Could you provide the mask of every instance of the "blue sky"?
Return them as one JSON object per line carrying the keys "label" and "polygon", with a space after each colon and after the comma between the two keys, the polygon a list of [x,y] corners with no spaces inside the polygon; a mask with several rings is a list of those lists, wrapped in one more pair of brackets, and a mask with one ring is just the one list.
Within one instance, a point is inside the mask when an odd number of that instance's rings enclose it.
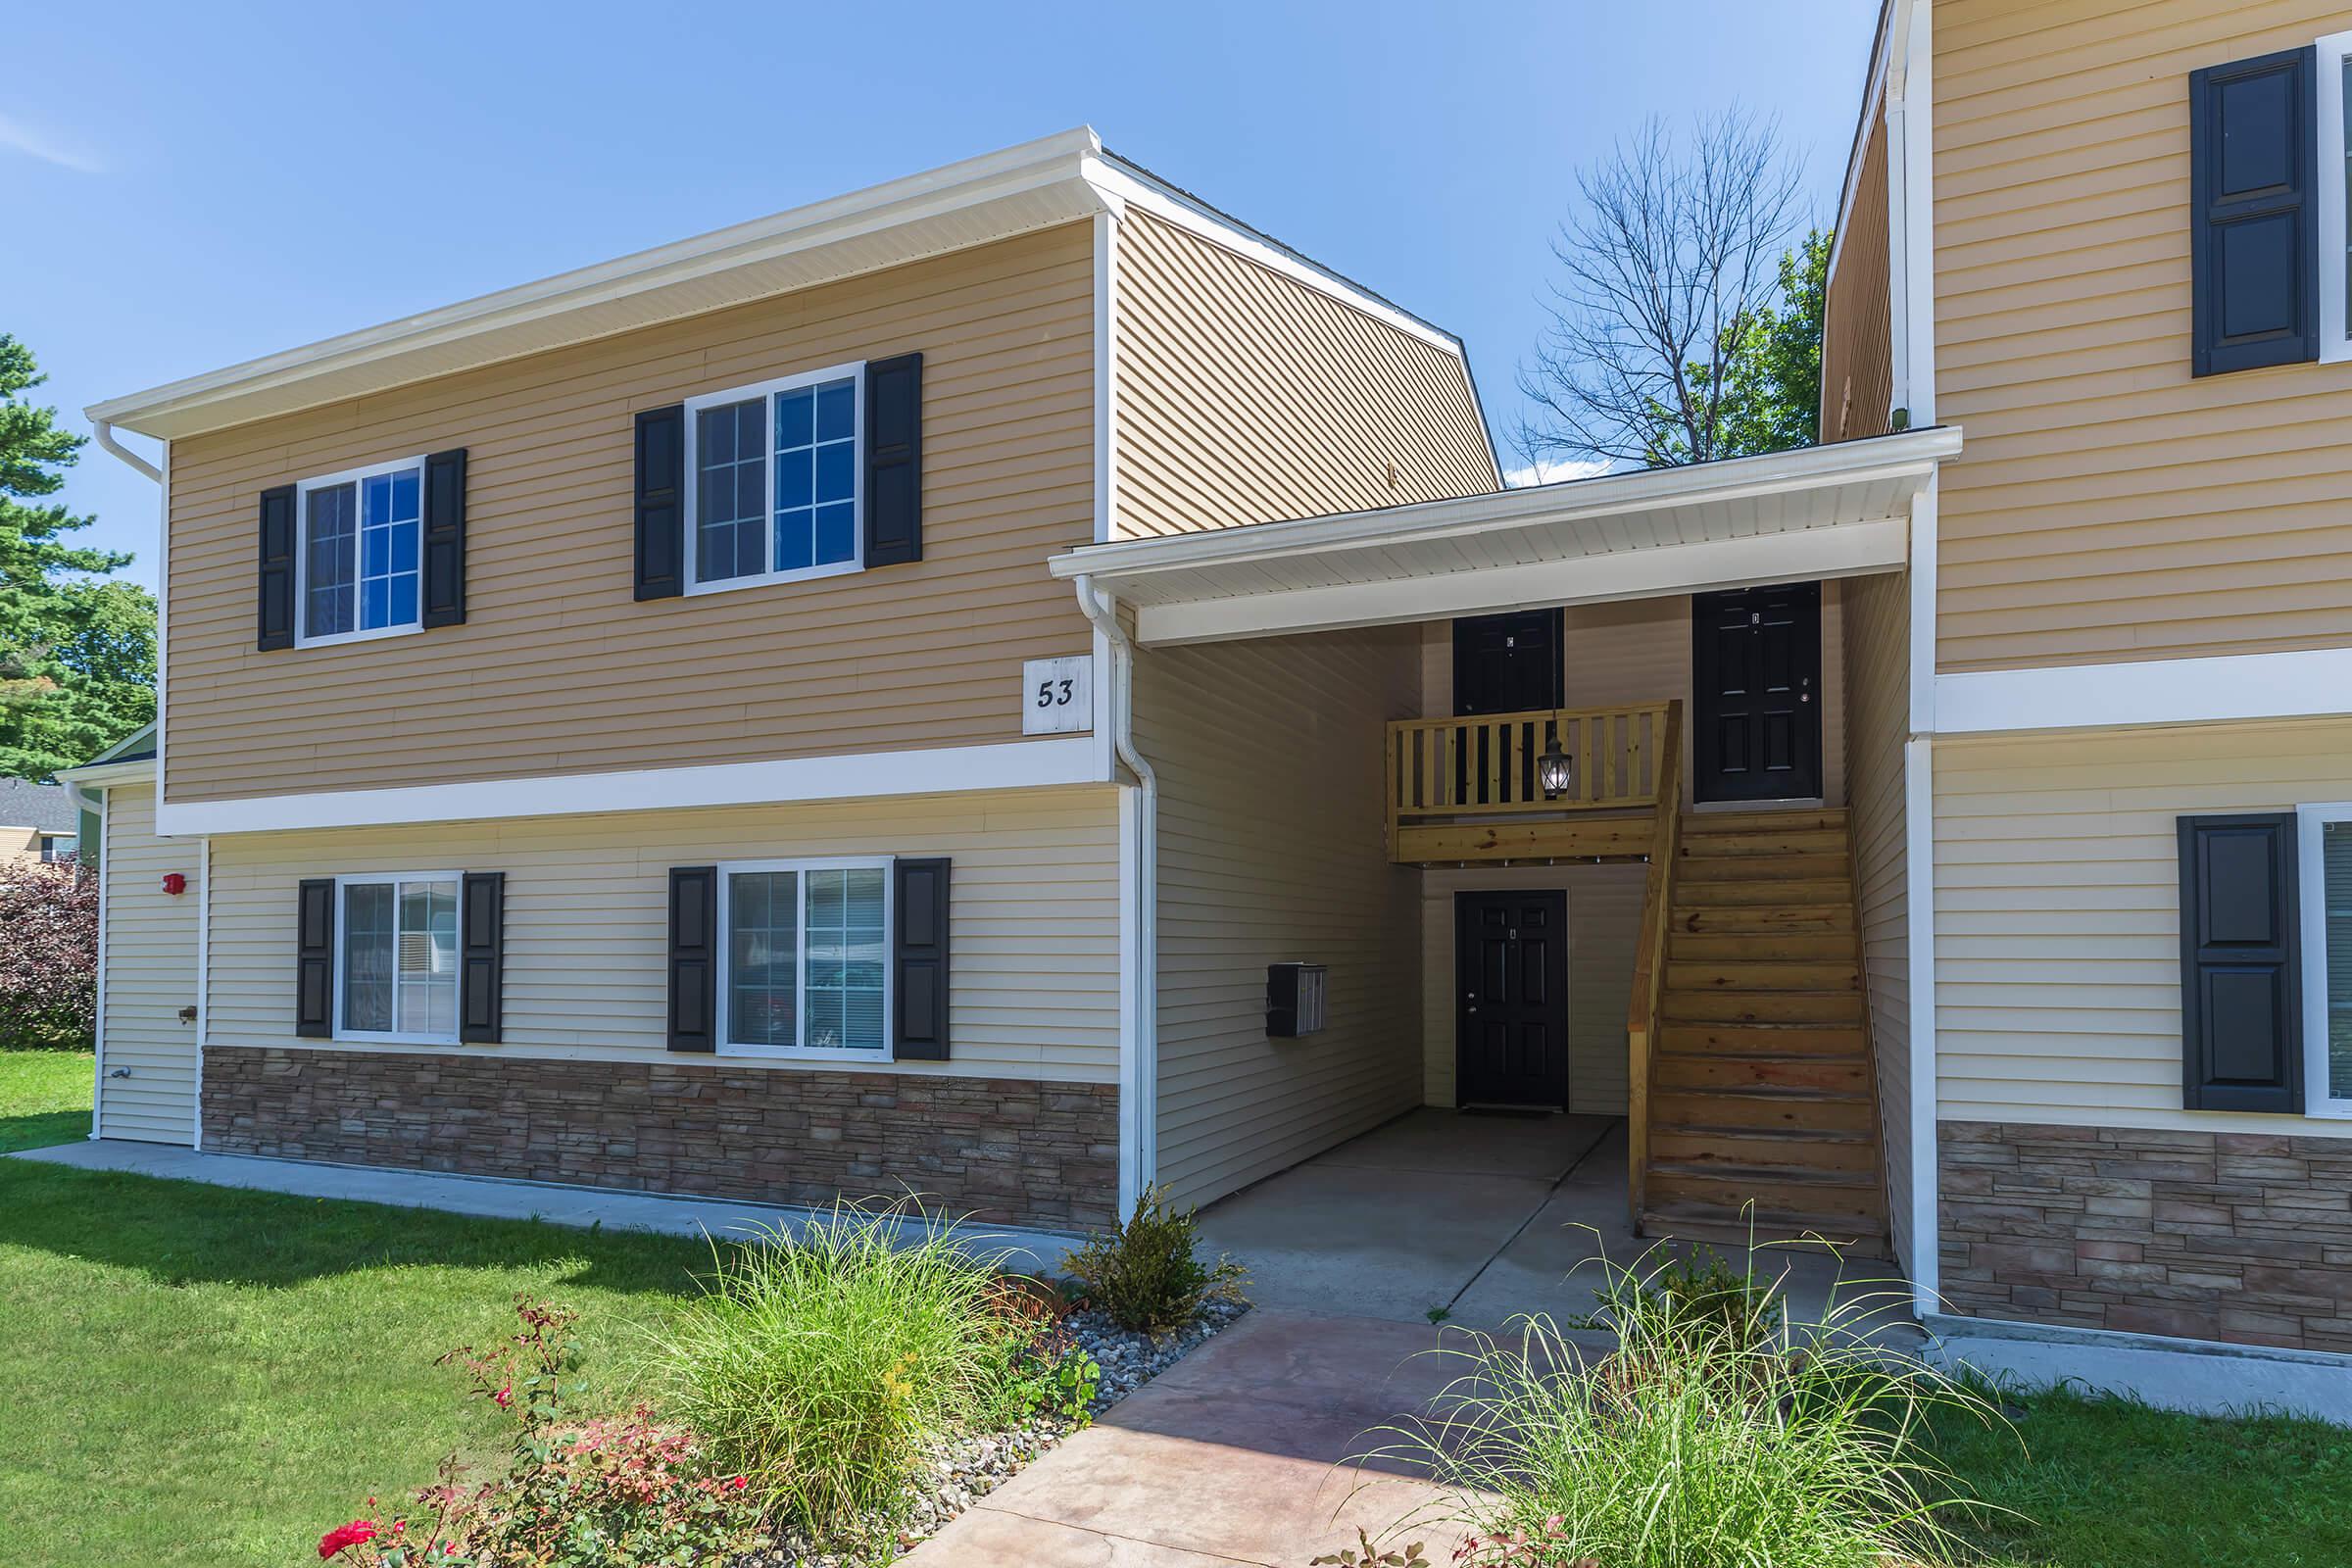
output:
{"label": "blue sky", "polygon": [[[0,247],[0,327],[29,342],[51,377],[43,393],[80,429],[83,405],[1091,122],[1110,147],[1464,337],[1498,436],[1512,423],[1514,369],[1540,332],[1550,238],[1573,198],[1573,168],[1654,112],[1678,118],[1736,99],[1780,119],[1824,222],[1833,215],[1875,20],[1876,0],[1559,0],[1504,6],[1202,0],[1180,6],[508,4],[24,7],[10,20],[11,88],[0,104],[0,188],[11,243]],[[154,489],[90,447],[65,496],[100,517],[92,541],[141,553],[131,575],[153,584]]]}

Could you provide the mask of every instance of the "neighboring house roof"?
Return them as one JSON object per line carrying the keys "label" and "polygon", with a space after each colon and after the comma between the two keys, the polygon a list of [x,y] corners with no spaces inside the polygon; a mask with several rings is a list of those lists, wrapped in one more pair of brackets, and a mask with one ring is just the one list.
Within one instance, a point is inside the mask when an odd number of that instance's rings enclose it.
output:
{"label": "neighboring house roof", "polygon": [[0,778],[0,826],[27,828],[50,833],[73,833],[78,830],[79,811],[63,784],[40,784],[17,778]]}
{"label": "neighboring house roof", "polygon": [[774,295],[1137,206],[1163,215],[1180,212],[1216,228],[1235,249],[1322,287],[1367,315],[1461,356],[1460,340],[1104,149],[1093,127],[1083,127],[578,270],[89,406],[89,418],[167,440],[359,396]]}

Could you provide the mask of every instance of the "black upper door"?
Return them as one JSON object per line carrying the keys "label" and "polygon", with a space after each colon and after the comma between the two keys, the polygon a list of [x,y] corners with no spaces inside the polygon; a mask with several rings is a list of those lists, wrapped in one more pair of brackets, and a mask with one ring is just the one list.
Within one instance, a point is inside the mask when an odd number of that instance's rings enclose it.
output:
{"label": "black upper door", "polygon": [[1692,597],[1694,799],[1700,802],[1815,799],[1822,793],[1820,584],[1808,582],[1696,595]]}
{"label": "black upper door", "polygon": [[1569,1094],[1565,894],[1554,892],[1457,893],[1457,1103],[1566,1107]]}
{"label": "black upper door", "polygon": [[1453,622],[1453,712],[1458,716],[1513,712],[1558,708],[1562,700],[1561,611],[1555,608],[1487,616],[1456,618]]}

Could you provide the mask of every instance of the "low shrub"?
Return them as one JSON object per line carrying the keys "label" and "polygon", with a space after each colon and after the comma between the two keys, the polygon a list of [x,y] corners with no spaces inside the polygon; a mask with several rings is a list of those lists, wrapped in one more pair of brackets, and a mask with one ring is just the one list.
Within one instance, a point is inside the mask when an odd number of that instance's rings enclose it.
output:
{"label": "low shrub", "polygon": [[1970,1505],[1929,1448],[1931,1417],[2000,1421],[1981,1397],[1912,1357],[1872,1342],[1871,1331],[1894,1304],[1857,1297],[1800,1332],[1788,1325],[1778,1303],[1713,1273],[1635,1276],[1605,1262],[1604,1311],[1619,1348],[1590,1362],[1547,1318],[1520,1319],[1516,1344],[1474,1335],[1464,1348],[1431,1352],[1462,1357],[1464,1370],[1422,1417],[1395,1426],[1379,1455],[1407,1462],[1438,1479],[1449,1497],[1439,1514],[1466,1535],[1455,1560],[1482,1568],[1595,1560],[1612,1568],[1868,1568],[1945,1561],[1957,1544],[1943,1518]]}
{"label": "low shrub", "polygon": [[1702,1245],[1678,1257],[1669,1253],[1642,1269],[1612,1270],[1598,1293],[1601,1302],[1597,1311],[1571,1326],[1614,1330],[1627,1318],[1721,1332],[1745,1348],[1768,1344],[1784,1328],[1785,1312],[1773,1282],[1756,1275],[1753,1260],[1763,1250],[1750,1248],[1748,1267],[1737,1270],[1711,1249]]}
{"label": "low shrub", "polygon": [[486,1352],[464,1347],[440,1358],[469,1370],[473,1392],[513,1417],[518,1426],[508,1470],[501,1476],[473,1484],[454,1455],[443,1460],[436,1481],[416,1494],[415,1509],[381,1521],[364,1516],[326,1533],[318,1545],[321,1560],[342,1556],[350,1568],[680,1568],[721,1564],[766,1544],[745,1476],[715,1473],[705,1461],[704,1440],[688,1427],[662,1423],[642,1402],[620,1416],[576,1416],[578,1351],[568,1335],[573,1313],[525,1298],[516,1303],[522,1330]]}
{"label": "low shrub", "polygon": [[716,1462],[751,1477],[753,1494],[771,1520],[819,1541],[853,1540],[902,1516],[907,1489],[932,1446],[950,1433],[1011,1426],[1043,1407],[1067,1416],[1091,1398],[1091,1361],[1071,1370],[1052,1306],[1001,1274],[1004,1253],[978,1247],[956,1225],[905,1203],[843,1205],[796,1233],[777,1229],[747,1245],[714,1246],[715,1268],[703,1293],[658,1329],[651,1369],[663,1403],[705,1436]]}
{"label": "low shrub", "polygon": [[1064,1266],[1081,1287],[1088,1301],[1127,1330],[1157,1334],[1185,1325],[1211,1299],[1239,1300],[1247,1276],[1241,1266],[1225,1256],[1206,1264],[1199,1257],[1197,1210],[1175,1210],[1155,1187],[1139,1195],[1133,1214],[1067,1256]]}

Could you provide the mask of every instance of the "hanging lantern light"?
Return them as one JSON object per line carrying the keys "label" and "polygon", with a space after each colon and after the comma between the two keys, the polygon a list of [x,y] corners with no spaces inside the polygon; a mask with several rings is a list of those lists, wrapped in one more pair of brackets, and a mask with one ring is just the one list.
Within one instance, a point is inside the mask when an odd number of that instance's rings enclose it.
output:
{"label": "hanging lantern light", "polygon": [[1561,748],[1555,735],[1548,741],[1545,749],[1537,760],[1538,782],[1546,798],[1550,799],[1569,792],[1572,784],[1572,767],[1570,760]]}

